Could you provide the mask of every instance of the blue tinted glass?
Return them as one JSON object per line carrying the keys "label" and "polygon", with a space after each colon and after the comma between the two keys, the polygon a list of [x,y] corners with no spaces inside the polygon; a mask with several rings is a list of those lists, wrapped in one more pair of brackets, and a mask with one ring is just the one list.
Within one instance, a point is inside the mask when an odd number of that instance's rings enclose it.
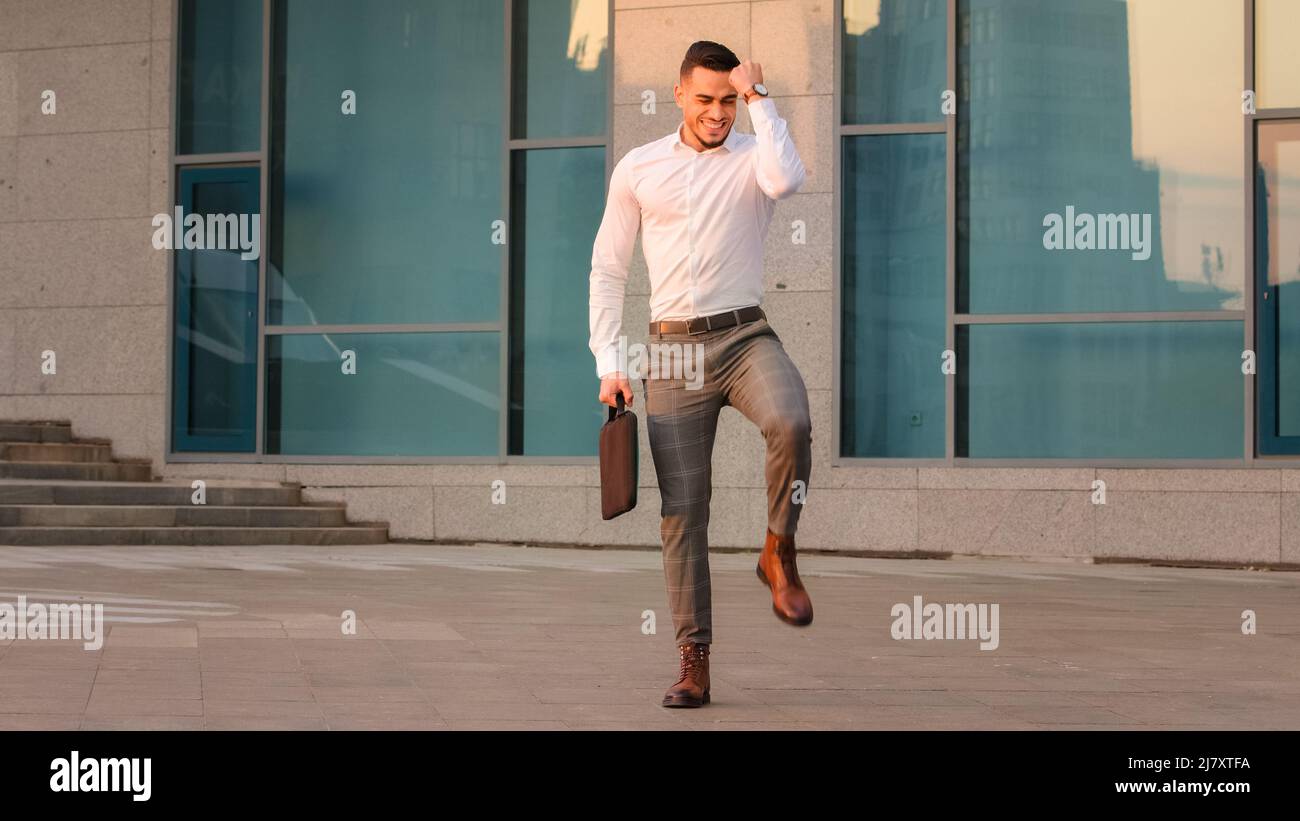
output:
{"label": "blue tinted glass", "polygon": [[606,132],[609,0],[515,0],[512,32],[515,42],[513,95],[515,99],[513,126],[516,137],[543,138],[602,135]]}
{"label": "blue tinted glass", "polygon": [[593,241],[603,212],[605,149],[589,148],[533,150],[515,153],[515,234],[511,240],[517,256],[512,267],[512,411],[510,452],[531,455],[594,455],[596,434],[605,416],[604,407],[596,401],[600,383],[592,370],[588,339],[588,275]]}
{"label": "blue tinted glass", "polygon": [[945,136],[941,134],[847,137],[842,148],[844,169],[842,291],[841,453],[846,456],[877,457],[944,457],[945,386],[939,363],[945,346]]}
{"label": "blue tinted glass", "polygon": [[1244,248],[1241,218],[1244,192],[1241,90],[1243,12],[1240,3],[1217,0],[1080,0],[1046,3],[1039,0],[961,0],[959,7],[958,239],[959,311],[985,313],[1243,309]]}
{"label": "blue tinted glass", "polygon": [[1260,451],[1264,453],[1300,453],[1300,121],[1273,121],[1258,123],[1258,168],[1256,186],[1256,261],[1260,274],[1257,298],[1258,311]]}
{"label": "blue tinted glass", "polygon": [[277,3],[275,121],[271,188],[274,226],[268,280],[269,324],[495,322],[499,317],[504,228],[493,223],[506,218],[502,198],[504,98],[504,4],[477,0],[389,0],[380,4],[355,0],[287,0]]}
{"label": "blue tinted glass", "polygon": [[252,236],[251,215],[259,213],[259,176],[256,168],[207,168],[182,170],[179,181],[180,197],[184,214],[244,217],[243,230],[227,223],[221,226],[227,239],[216,248],[175,250],[172,446],[177,451],[252,452],[255,448],[257,369],[257,259],[242,259],[241,239]]}
{"label": "blue tinted glass", "polygon": [[958,454],[977,458],[1241,458],[1243,453],[1242,323],[1237,321],[973,325],[962,328],[958,367],[959,403],[964,398],[968,410],[964,434],[959,427]]}
{"label": "blue tinted glass", "polygon": [[849,124],[932,122],[942,120],[941,105],[946,76],[947,16],[945,0],[844,0],[842,37],[843,51],[843,122]]}
{"label": "blue tinted glass", "polygon": [[179,71],[177,101],[177,154],[190,154],[257,151],[261,149],[262,27],[262,0],[181,0],[180,9],[179,44]]}
{"label": "blue tinted glass", "polygon": [[484,456],[498,453],[499,387],[499,335],[495,333],[431,333],[423,334],[309,334],[279,335],[267,337],[267,394],[266,447],[267,453],[298,454],[404,456]]}

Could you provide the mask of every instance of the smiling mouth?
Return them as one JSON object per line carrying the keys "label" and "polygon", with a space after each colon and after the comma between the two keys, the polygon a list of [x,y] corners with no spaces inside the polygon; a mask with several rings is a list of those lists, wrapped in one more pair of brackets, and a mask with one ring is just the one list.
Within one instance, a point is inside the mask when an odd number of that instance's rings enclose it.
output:
{"label": "smiling mouth", "polygon": [[727,121],[717,121],[705,119],[700,122],[707,128],[711,130],[721,130],[727,125]]}

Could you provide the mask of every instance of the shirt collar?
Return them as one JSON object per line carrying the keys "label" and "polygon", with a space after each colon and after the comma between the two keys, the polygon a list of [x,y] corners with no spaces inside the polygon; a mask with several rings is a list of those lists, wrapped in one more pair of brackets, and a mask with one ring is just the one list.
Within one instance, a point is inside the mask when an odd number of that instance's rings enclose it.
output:
{"label": "shirt collar", "polygon": [[739,136],[736,130],[736,123],[733,121],[731,128],[722,145],[718,147],[697,152],[682,140],[682,130],[684,127],[684,123],[679,123],[673,134],[672,147],[675,151],[678,147],[694,153],[707,154],[716,152],[721,148],[726,148],[729,152],[733,152],[736,148]]}

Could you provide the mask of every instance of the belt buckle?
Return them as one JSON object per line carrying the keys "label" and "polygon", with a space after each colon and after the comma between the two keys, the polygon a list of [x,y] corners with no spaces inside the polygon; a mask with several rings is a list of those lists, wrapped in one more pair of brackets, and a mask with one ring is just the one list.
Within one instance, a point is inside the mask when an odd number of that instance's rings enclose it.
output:
{"label": "belt buckle", "polygon": [[[696,335],[708,332],[712,330],[709,316],[705,316],[690,320],[687,321],[687,335]],[[704,319],[705,325],[704,330],[691,330],[691,325],[700,319]]]}

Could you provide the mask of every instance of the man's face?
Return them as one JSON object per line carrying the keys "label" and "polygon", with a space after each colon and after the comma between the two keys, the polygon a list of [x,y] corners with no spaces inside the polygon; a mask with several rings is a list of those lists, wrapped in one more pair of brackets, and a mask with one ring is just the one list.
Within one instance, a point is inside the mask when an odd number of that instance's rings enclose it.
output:
{"label": "man's face", "polygon": [[685,127],[704,148],[715,148],[724,142],[735,120],[737,100],[737,91],[730,83],[728,71],[713,71],[696,65],[683,83],[675,86],[674,92],[677,103],[683,110]]}

